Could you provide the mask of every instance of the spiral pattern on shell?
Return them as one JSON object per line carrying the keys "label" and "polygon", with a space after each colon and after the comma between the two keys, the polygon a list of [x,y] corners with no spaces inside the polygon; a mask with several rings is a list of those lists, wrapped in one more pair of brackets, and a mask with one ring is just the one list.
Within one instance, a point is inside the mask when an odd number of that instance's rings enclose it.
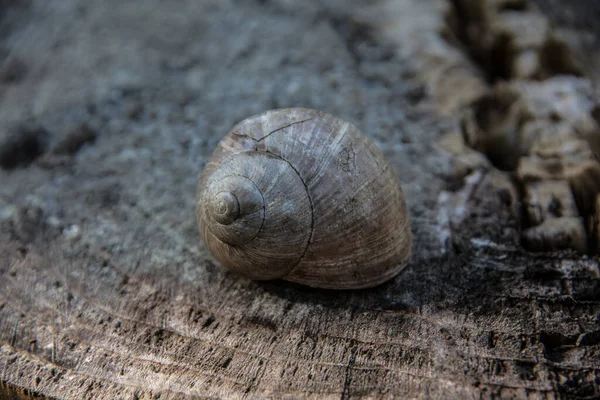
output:
{"label": "spiral pattern on shell", "polygon": [[397,275],[410,259],[412,239],[404,197],[392,168],[377,147],[354,126],[328,114],[308,109],[295,108],[268,111],[240,122],[221,141],[200,177],[196,205],[196,217],[203,240],[217,260],[226,267],[254,279],[284,279],[316,287],[348,289],[374,286]]}

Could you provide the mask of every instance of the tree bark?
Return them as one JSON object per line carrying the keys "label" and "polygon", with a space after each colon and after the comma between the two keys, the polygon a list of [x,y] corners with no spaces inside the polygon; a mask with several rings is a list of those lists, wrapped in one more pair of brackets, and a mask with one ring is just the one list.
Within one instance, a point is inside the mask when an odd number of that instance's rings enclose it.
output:
{"label": "tree bark", "polygon": [[[462,34],[471,23],[468,1],[420,0],[340,1],[104,1],[65,0],[60,6],[22,1],[10,5],[0,2],[0,16],[6,29],[1,32],[0,69],[0,126],[0,398],[124,399],[251,398],[590,398],[600,395],[600,267],[595,253],[582,254],[545,231],[543,251],[533,251],[520,240],[528,225],[524,209],[523,184],[513,171],[500,171],[489,151],[478,151],[464,136],[465,115],[500,82],[553,82],[555,64],[497,71],[485,63],[486,47]],[[382,149],[397,172],[406,197],[414,240],[414,256],[409,266],[396,278],[374,289],[351,291],[318,290],[282,281],[255,282],[227,272],[216,264],[201,241],[194,220],[195,181],[217,142],[238,121],[267,109],[295,106],[319,109],[352,122]],[[560,70],[570,79],[582,79],[593,104],[598,90],[588,68]],[[540,11],[527,2],[527,11],[545,20],[544,11],[566,6],[544,2]],[[588,240],[595,234],[587,224],[594,218],[578,209]],[[584,55],[569,44],[574,65]],[[515,71],[534,71],[530,78],[509,75]],[[595,106],[581,112],[594,118]]]}

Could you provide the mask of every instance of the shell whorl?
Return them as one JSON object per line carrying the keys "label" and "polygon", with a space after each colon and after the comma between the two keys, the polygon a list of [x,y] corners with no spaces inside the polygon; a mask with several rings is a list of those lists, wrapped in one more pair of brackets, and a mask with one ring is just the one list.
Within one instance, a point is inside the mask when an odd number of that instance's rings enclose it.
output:
{"label": "shell whorl", "polygon": [[236,221],[240,213],[240,208],[239,201],[236,195],[230,192],[219,192],[209,200],[211,202],[210,207],[210,211],[212,218],[220,224],[227,225]]}
{"label": "shell whorl", "polygon": [[205,242],[215,256],[223,265],[256,279],[272,279],[284,277],[300,262],[308,246],[311,233],[312,219],[312,209],[309,197],[304,184],[292,167],[285,160],[266,152],[250,151],[236,154],[221,160],[201,190],[197,200],[197,216]]}
{"label": "shell whorl", "polygon": [[251,242],[260,231],[263,225],[265,208],[263,195],[256,185],[248,178],[238,175],[229,175],[212,182],[205,192],[204,220],[208,221],[208,227],[213,235],[221,241],[228,244],[239,246]]}

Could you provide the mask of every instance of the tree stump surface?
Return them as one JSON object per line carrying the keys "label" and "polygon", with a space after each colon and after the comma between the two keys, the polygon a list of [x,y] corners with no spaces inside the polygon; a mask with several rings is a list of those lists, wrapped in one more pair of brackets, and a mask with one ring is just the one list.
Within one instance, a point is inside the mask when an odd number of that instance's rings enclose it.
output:
{"label": "tree stump surface", "polygon": [[[512,170],[500,170],[494,153],[467,142],[464,132],[465,115],[501,81],[518,84],[527,79],[545,84],[562,75],[568,88],[585,86],[583,114],[597,124],[597,81],[592,72],[599,59],[592,41],[598,26],[573,26],[555,17],[562,3],[506,1],[502,13],[527,11],[563,39],[558,62],[528,64],[529,47],[493,56],[507,68],[493,69],[483,42],[473,42],[463,28],[473,24],[470,1],[453,0],[304,1],[162,0],[89,2],[70,0],[58,2],[0,0],[0,397],[78,399],[307,398],[321,399],[378,398],[590,398],[600,396],[600,267],[593,251],[576,252],[575,234],[556,239],[555,231],[543,230],[539,243],[551,247],[532,252],[520,239],[528,225],[523,209],[523,188]],[[395,168],[407,200],[415,242],[412,262],[398,277],[378,287],[359,291],[316,290],[282,281],[254,282],[218,267],[200,240],[194,220],[195,181],[219,139],[238,121],[268,109],[296,106],[318,109],[352,122],[381,148]],[[572,214],[583,222],[584,247],[593,239],[593,217],[578,209]],[[574,2],[569,9],[577,16],[590,3]]]}

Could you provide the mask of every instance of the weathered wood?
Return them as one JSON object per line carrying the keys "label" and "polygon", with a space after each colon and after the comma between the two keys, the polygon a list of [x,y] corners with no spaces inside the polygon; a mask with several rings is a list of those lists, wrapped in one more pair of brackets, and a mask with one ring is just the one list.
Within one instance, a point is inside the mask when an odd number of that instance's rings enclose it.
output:
{"label": "weathered wood", "polygon": [[[292,398],[582,398],[600,395],[600,269],[597,258],[572,251],[530,252],[521,247],[523,189],[463,140],[464,113],[492,88],[483,65],[453,33],[451,9],[457,5],[443,0],[290,2],[286,1],[96,1],[64,0],[59,7],[31,1],[0,16],[16,15],[0,45],[28,67],[17,82],[0,83],[0,146],[17,143],[18,160],[0,173],[0,395],[75,399]],[[237,121],[266,109],[293,106],[316,108],[347,119],[372,138],[390,160],[405,192],[415,242],[413,262],[394,280],[374,289],[344,292],[311,289],[283,281],[255,283],[219,268],[201,243],[194,219],[196,179],[219,140]],[[44,138],[33,135],[34,151],[14,140],[24,122],[43,127]],[[80,141],[72,126],[86,126],[90,140]]]}

